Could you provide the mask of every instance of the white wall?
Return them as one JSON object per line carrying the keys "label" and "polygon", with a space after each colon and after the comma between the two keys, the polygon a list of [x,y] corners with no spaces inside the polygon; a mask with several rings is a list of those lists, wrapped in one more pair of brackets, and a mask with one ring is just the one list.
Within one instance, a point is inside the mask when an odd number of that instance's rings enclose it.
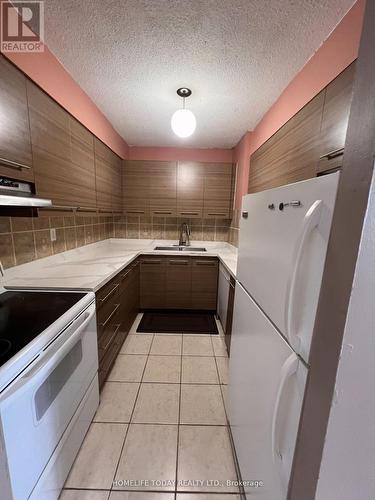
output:
{"label": "white wall", "polygon": [[334,398],[332,404],[317,489],[316,500],[375,500],[375,494],[375,184],[373,179],[357,263],[344,334],[343,344],[336,382]]}

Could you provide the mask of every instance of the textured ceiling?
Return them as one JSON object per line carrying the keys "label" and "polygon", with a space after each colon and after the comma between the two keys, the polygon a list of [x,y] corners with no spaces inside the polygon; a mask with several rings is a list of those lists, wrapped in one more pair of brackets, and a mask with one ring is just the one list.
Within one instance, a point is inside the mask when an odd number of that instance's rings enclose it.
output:
{"label": "textured ceiling", "polygon": [[[46,43],[75,79],[94,101],[130,145],[206,147],[233,147],[245,132],[254,128],[263,115],[298,71],[317,49],[353,4],[353,0],[86,0],[46,0]],[[187,105],[197,116],[197,128],[194,136],[183,140],[175,137],[170,128],[170,117],[182,102],[174,92],[181,86],[189,86],[194,93],[187,101]]]}

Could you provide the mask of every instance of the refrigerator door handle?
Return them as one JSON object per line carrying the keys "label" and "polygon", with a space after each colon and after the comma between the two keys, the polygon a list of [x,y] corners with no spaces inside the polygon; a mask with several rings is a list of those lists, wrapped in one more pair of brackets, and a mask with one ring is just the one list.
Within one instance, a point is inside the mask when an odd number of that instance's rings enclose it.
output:
{"label": "refrigerator door handle", "polygon": [[289,378],[297,372],[299,360],[297,355],[293,352],[286,360],[281,369],[281,376],[277,394],[274,409],[272,421],[271,441],[272,445],[272,455],[274,463],[282,460],[282,456],[279,445],[280,441],[280,411],[281,403],[284,391]]}
{"label": "refrigerator door handle", "polygon": [[298,337],[295,331],[295,301],[298,278],[300,266],[304,253],[306,242],[314,229],[319,226],[323,205],[323,200],[316,200],[310,207],[305,216],[302,230],[297,242],[293,255],[294,265],[288,283],[288,287],[286,295],[286,306],[285,310],[286,322],[286,331],[288,339],[292,345],[296,345],[296,341],[298,341]]}

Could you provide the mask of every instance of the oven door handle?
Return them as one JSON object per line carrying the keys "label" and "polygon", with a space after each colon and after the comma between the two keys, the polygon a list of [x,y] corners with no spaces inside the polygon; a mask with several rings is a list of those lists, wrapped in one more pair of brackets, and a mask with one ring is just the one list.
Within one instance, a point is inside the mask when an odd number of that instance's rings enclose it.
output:
{"label": "oven door handle", "polygon": [[14,383],[9,386],[9,390],[5,390],[0,399],[1,405],[5,404],[17,393],[18,397],[19,391],[23,392],[31,382],[36,383],[39,378],[46,378],[70,350],[82,335],[86,327],[95,314],[95,304],[90,305],[67,329],[72,330],[78,323],[78,326],[62,344],[61,342],[63,334],[54,341],[55,343],[36,359],[36,363],[32,365],[30,369]]}

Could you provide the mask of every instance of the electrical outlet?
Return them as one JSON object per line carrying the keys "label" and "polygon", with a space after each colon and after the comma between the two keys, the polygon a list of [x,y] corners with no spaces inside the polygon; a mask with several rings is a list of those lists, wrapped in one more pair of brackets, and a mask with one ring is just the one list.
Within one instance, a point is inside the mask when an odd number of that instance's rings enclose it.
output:
{"label": "electrical outlet", "polygon": [[50,229],[50,238],[53,243],[54,240],[55,242],[57,238],[56,235],[56,230],[57,229],[54,228]]}

